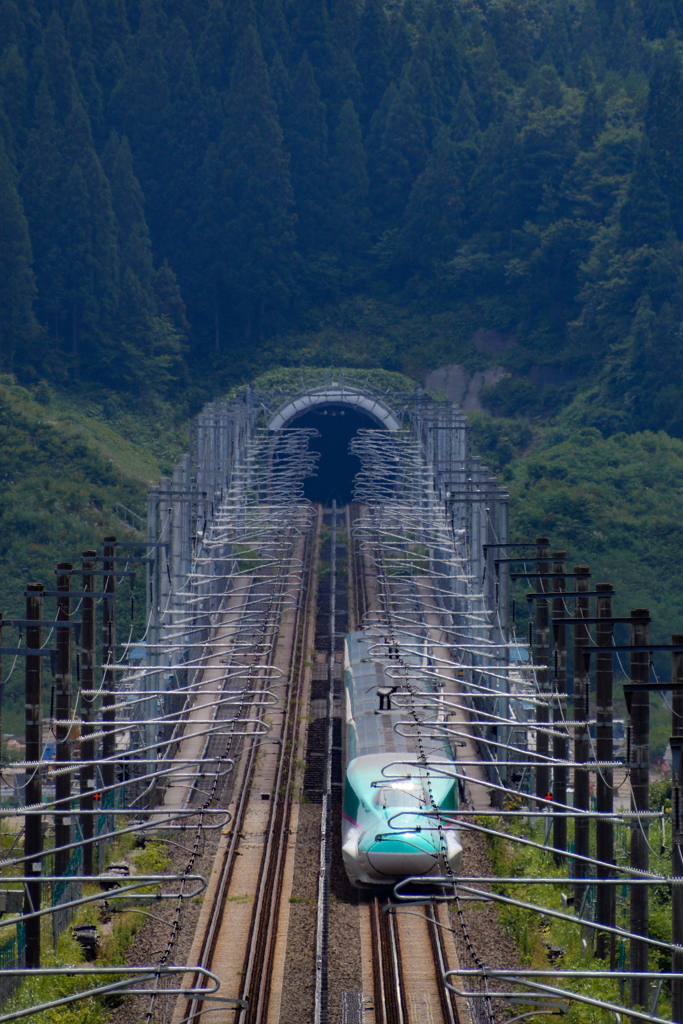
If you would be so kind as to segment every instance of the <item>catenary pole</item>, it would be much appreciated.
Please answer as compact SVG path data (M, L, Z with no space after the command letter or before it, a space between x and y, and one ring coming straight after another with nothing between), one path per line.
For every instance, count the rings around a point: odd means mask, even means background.
M116 686L115 682L116 644L116 537L110 536L103 539L103 589L102 642L103 688L102 708L103 732L102 748L103 756L102 777L105 787L112 787L116 780L116 767L114 763L116 752ZM103 800L104 805L114 806L116 794L110 788Z
M95 772L95 740L91 738L95 730L93 723L96 715L96 703L94 694L96 684L95 599L84 595L81 608L81 641L80 664L81 688L81 764L80 773L80 809L84 812L79 822L83 839L83 873L87 876L93 874L93 851L94 817L92 813L94 808ZM83 594L95 591L96 550L88 549L82 552Z
M596 749L595 754L597 762L610 762L613 758L613 655L611 648L613 644L613 589L611 583L596 584L596 617L605 621L596 625L596 641L598 646L606 649L605 653L598 652L596 656ZM596 855L599 862L614 863L613 790L613 770L602 768L596 773L596 810L605 816L596 819ZM616 921L616 888L608 885L598 885L596 899L596 920L614 929ZM596 942L596 956L603 960L609 953L611 969L615 968L615 938L613 934L598 931ZM597 878L602 879L610 877L609 869L597 867Z
M549 608L547 599L537 599L536 604L535 658L537 683L542 703L537 704L536 715L537 724L542 727L536 733L536 746L538 754L547 757L549 753L549 739L547 731L541 731L549 725L548 681ZM549 538L541 537L536 539L536 570L538 574L547 574L549 570ZM536 794L545 800L550 790L550 770L547 763L539 763L536 770ZM548 580L540 578L536 580L536 589L538 593L546 593L549 589Z
M25 726L26 758L28 762L40 762L42 758L42 656L27 655L25 670ZM31 811L25 814L25 836L24 851L26 876L39 878L42 870L42 816L40 811ZM42 629L40 625L43 616L44 588L43 583L30 583L26 591L26 619L38 623L26 626L26 648L39 650L42 646ZM30 969L39 967L41 947L40 918L30 917L24 922L26 949L26 967ZM26 772L25 803L26 807L40 807L42 800L42 774L39 768ZM26 883L24 894L24 914L30 914L41 907L41 882Z
M115 689L116 621L116 580L115 571L116 537L105 537L103 548L104 592L106 596L103 598L102 637L103 693L102 709L103 729L103 757L102 776L104 785L108 787L113 786L115 781L115 768L112 762L116 751L116 740L115 725L116 713L114 707L116 700Z
M632 734L630 775L631 783L631 811L649 811L649 738L650 700L648 691L637 691L632 694L630 713ZM631 822L630 867L644 871L649 871L648 819L634 817ZM645 887L630 887L630 932L647 937L649 922L649 896ZM631 645L645 645L649 642L648 609L632 609ZM630 653L630 678L633 683L648 683L650 654L646 651ZM630 971L648 972L648 944L635 939L630 939ZM630 996L631 1006L649 1009L649 979L635 977L630 980Z
M57 622L65 622L65 627L56 627L56 647L55 706L57 722L56 731L56 759L62 768L71 763L72 741L72 727L70 723L72 711L72 665L71 588L72 564L64 562L57 565L57 589L60 593L57 602ZM56 804L55 825L55 875L64 875L68 869L70 851L58 849L71 843L71 772L60 772L56 776L55 791Z
M590 717L590 678L585 663L582 648L589 643L589 626L578 623L574 625L573 688L574 746L574 762L581 765L588 761L589 744L588 721ZM574 769L574 805L577 811L575 822L575 852L582 857L589 857L589 820L580 813L589 810L589 775L585 769ZM578 596L589 591L590 579L589 566L574 566L575 584L574 618L588 618L590 609L590 598ZM579 882L574 889L574 904L578 911L584 897L585 885ZM575 875L577 880L586 878L586 861L576 860Z
M671 744L673 768L672 776L672 876L679 881L672 886L672 943L679 948L672 953L672 1021L676 1024L683 1024L683 795L681 753L683 745L683 689L672 690L672 723ZM672 680L683 685L683 652L672 652ZM683 634L671 636L672 644L683 645Z
M4 748L3 745L3 717L4 693L5 685L3 671L2 653L0 653L0 764L4 764L3 757ZM3 616L0 611L0 651L1 651L3 639Z
M552 715L554 735L553 740L553 756L556 761L565 761L567 757L566 714L567 708L566 685L566 625L562 623L553 624L552 679ZM565 595L566 551L554 551L552 557L552 570L556 577L552 580L554 593ZM562 763L554 766L553 797L556 802L563 807L567 804L567 769ZM567 818L560 816L555 816L553 826L553 843L556 850L567 850ZM552 598L553 618L562 618L568 615L565 603L565 596ZM562 863L561 854L555 854L556 863Z

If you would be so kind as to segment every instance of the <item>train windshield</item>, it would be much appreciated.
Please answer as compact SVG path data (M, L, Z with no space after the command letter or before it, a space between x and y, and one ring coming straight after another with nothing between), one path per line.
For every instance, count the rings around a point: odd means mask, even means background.
M422 786L418 783L410 781L411 782L397 782L380 786L374 798L375 805L386 808L405 807L414 809L425 806L427 802L426 794Z

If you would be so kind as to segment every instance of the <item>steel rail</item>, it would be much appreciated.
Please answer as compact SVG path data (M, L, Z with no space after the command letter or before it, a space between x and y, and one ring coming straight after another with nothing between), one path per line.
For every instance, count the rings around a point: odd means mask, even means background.
M247 755L230 836L230 841L226 848L219 870L218 882L214 894L213 905L202 944L198 963L204 967L212 964L222 920L226 894L228 890L235 864L249 801L259 744L251 740ZM192 1021L202 1014L202 1001L201 995L196 995L188 1005L185 1017L186 1021ZM274 655L274 647L270 648L268 655L269 662Z
M329 621L326 711L326 729L324 755L324 777L322 794L316 924L314 1018L314 1024L328 1024L328 949L329 925L330 869L330 836L331 816L334 677L336 637L336 582L337 512L336 501L333 499L331 516Z
M443 941L443 931L437 919L436 910L433 903L424 907L424 912L427 922L434 963L436 970L436 977L444 1024L461 1024L458 1012L451 993L448 989L446 983L447 973L449 969L448 960Z
M401 961L399 940L394 916L383 912L383 907L378 897L374 896L370 900L371 943L376 1024L407 1024L407 1014L404 983ZM388 900L386 906L390 905Z
M369 907L373 985L375 1024L389 1024L387 1017L388 1008L387 987L387 979L385 975L380 929L382 916L377 898L373 897L369 903Z
M248 805L258 750L260 743L252 741L249 746L231 835L221 863L211 911L202 941L199 963L205 965L212 963L221 926L226 894L230 885ZM285 590L289 583L289 573L281 573L271 579L280 584L275 610L275 617L278 621L282 607L290 604ZM198 994L187 1005L184 1021L194 1021L203 1011L203 998ZM276 647L272 644L268 647L266 663L261 667L271 669ZM302 588L300 586L296 604L297 624L300 612ZM280 764L285 754L286 743L282 742L280 746ZM247 1001L241 994L242 1012L247 1008ZM309 546L310 533L306 532L305 546ZM290 702L288 699L285 710L288 715ZM294 557L292 548L287 559ZM271 618L268 611L264 624ZM259 715L263 714L265 707L260 707ZM298 628L294 633L295 642L298 632ZM271 604L274 597L271 591ZM292 531L287 531L290 538ZM242 990L246 987L243 981Z
M370 505L370 523L363 524L368 542L367 547L372 553L376 562L379 591L380 621L373 625L370 632L389 633L394 645L405 628L401 622L395 622L396 603L406 611L398 617L405 620L408 614L421 634L421 640L425 635L425 622L420 597L414 589L412 578L400 580L385 568L382 531L385 506L369 493L367 499ZM436 971L438 988L444 1019L449 1021L455 1015L457 1020L457 1006L454 1006L445 984L445 969L447 962L443 945L443 937L433 912L433 906L425 910ZM414 737L419 740L421 736L421 721L413 706L420 691L407 677L411 671L408 663L399 659L402 668L397 674L408 687L410 707L413 711L417 728ZM405 594L400 593L405 586L409 587L410 609L405 602ZM381 660L382 647L375 643L375 660ZM420 675L424 665L423 648L420 653ZM419 753L424 760L425 750L420 741ZM399 538L405 546L405 535ZM487 1002L490 1017L491 1012L490 1001ZM359 450L362 443L356 443Z
M292 784L295 776L297 715L293 709L298 708L303 681L304 657L304 631L299 628L308 610L312 588L310 584L313 571L312 546L310 533L306 536L305 543L309 564L308 585L300 588L294 624L283 740L278 761L275 788L276 799L271 807L271 817L266 845L262 859L258 891L254 906L239 996L249 1004L240 1010L237 1017L238 1024L261 1024L267 1017L272 977L272 962L274 957L292 802Z
M407 1024L408 1019L404 979L401 961L399 936L394 914L385 913L379 898L373 895L368 904L370 923L375 1024ZM367 620L371 610L367 584L367 571L361 547L357 540L357 534L355 528L348 539L353 551L355 572L356 602L358 613L358 625ZM355 514L354 528L362 518L362 514ZM385 906L390 905L388 900ZM361 603L363 611L361 616Z
M376 899L371 906L371 928L373 951L373 970L375 974L375 1011L378 1024L385 1024L377 1005L380 999L387 1024L404 1024L408 1019L407 1005L408 997L401 962L400 925L397 914L392 913L396 906L388 900L380 913ZM443 1024L460 1024L457 1007L445 981L448 959L444 944L444 934L433 905L424 907L424 914L419 916L424 920L435 971L435 977ZM388 575L381 571L382 559L380 533L375 531L375 561L380 567L377 577L380 587L387 587ZM391 616L388 615L387 624L382 632L392 632ZM390 598L385 588L385 607L389 606Z

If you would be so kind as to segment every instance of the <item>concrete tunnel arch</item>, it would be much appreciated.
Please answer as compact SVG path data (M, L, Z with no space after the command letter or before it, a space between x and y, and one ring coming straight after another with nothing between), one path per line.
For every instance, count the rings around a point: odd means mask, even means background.
M271 430L301 426L317 428L319 436L311 439L310 447L321 454L316 476L307 478L304 484L305 497L328 506L334 497L341 506L353 500L353 482L360 467L360 460L347 449L354 432L362 428L396 431L400 426L400 420L384 401L370 394L335 384L301 393L284 403L270 418L268 425Z
M398 430L401 424L393 411L380 399L357 390L333 385L322 389L313 389L285 402L271 417L268 423L268 429L275 431L287 426L296 418L318 406L347 406L359 412L364 413L376 422L379 427L392 431Z

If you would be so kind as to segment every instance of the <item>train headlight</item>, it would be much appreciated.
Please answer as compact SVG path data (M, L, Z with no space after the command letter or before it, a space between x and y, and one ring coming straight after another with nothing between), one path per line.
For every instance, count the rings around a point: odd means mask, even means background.
M447 857L450 868L455 872L459 872L462 853L462 848L458 837L458 833L452 830L447 830L445 836L447 847Z
M356 827L351 827L342 846L342 853L344 857L348 857L355 860L358 856L359 841L362 834L361 828Z

